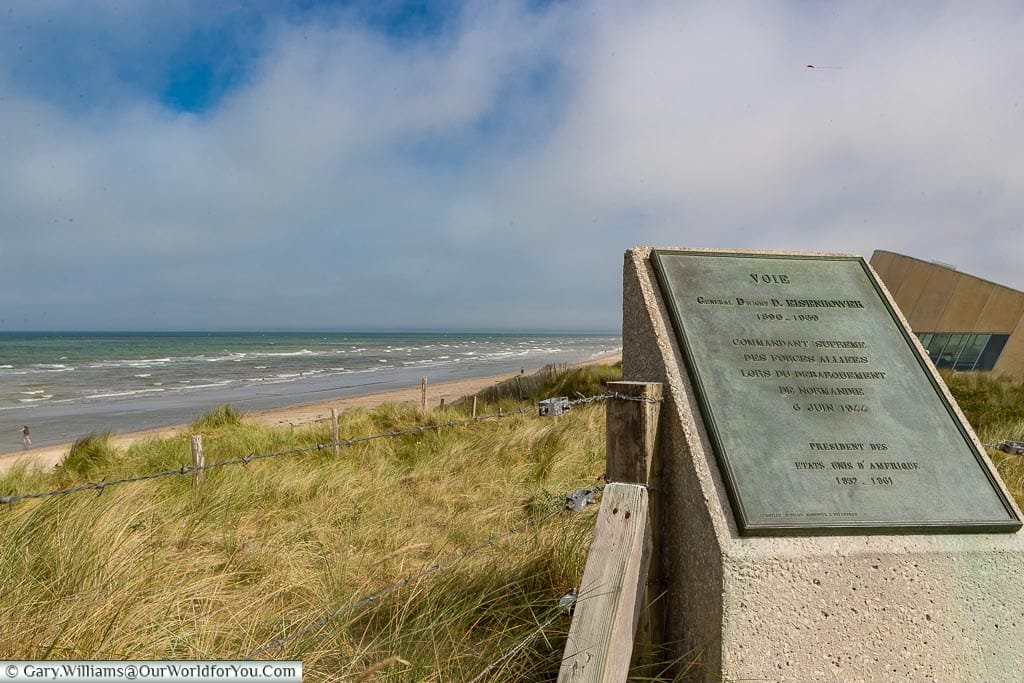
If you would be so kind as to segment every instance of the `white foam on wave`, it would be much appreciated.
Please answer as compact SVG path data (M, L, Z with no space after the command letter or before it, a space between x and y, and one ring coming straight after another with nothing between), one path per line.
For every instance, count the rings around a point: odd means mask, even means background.
M292 352L266 353L258 353L252 355L259 357L287 357L304 356L319 355L315 352L308 349L301 349L303 350Z
M235 353L232 353L226 356L202 357L198 358L206 362L222 362L226 361L239 362L243 361L249 354L242 352Z
M26 374L49 373L56 373L71 372L75 371L75 367L68 366L63 364L41 364L33 364L30 366L31 370L9 373L17 375Z
M95 362L87 366L91 369L105 369L128 368L134 368L143 369L152 367L165 365L174 362L174 358L166 357L160 358L138 359L125 359Z
M185 386L180 388L180 390L184 390L201 389L222 387L231 384L233 380L224 380L222 381L205 383L203 384L191 384L189 383Z
M27 403L35 403L48 400L52 398L53 396L49 394L44 394L41 396L32 398L28 398L18 399L19 402L24 404Z
M148 393L157 393L165 391L161 388L153 388L151 389L144 389L125 391L113 391L105 393L91 394L87 398L93 399L112 398L116 398Z

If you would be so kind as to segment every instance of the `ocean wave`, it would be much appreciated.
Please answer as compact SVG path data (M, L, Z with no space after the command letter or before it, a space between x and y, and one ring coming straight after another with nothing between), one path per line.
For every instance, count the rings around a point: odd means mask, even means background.
M176 359L169 357L163 357L159 358L131 359L121 359L95 362L86 366L91 369L102 369L135 368L142 369L157 366L163 366L175 362Z
M320 355L316 352L308 349L301 349L303 350L293 352L257 353L251 354L255 357L284 357L307 356L311 356Z
M42 396L31 398L26 398L18 399L19 403L25 404L28 403L35 403L45 401L54 397L50 394L43 394Z
M225 356L219 356L209 357L201 356L197 358L206 362L223 362L225 361L240 362L246 359L249 354L242 352L234 353Z
M50 364L40 363L30 365L28 370L21 370L6 374L18 375L48 373L56 373L73 372L77 368L61 364Z
M91 399L118 398L148 393L158 393L166 391L161 388L153 388L151 389L143 389L123 391L111 391L106 393L92 394L88 395L86 398Z
M191 384L191 379L182 383L186 386L179 387L182 390L202 389L222 387L230 384L234 381L229 379L228 380L210 381L200 384Z

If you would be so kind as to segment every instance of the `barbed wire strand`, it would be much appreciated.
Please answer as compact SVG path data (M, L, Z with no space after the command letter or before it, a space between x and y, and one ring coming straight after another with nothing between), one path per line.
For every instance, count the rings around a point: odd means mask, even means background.
M116 479L85 483L69 487L45 491L5 496L0 496L0 505L11 505L25 500L70 495L92 490L100 492L109 487L172 476L188 475L197 472L238 465L246 465L257 460L295 456L338 447L348 447L380 439L393 438L439 430L448 427L455 427L483 421L507 418L532 412L532 407L523 407L516 410L453 420L433 425L421 425L400 430L393 430L367 436L341 439L336 442L318 443L312 446L276 452L249 455L199 466L183 465L176 469L148 473ZM617 392L606 392L576 399L569 404L578 405L609 399L644 402L661 402L660 398L626 396Z
M534 630L515 645L493 661L468 683L478 683L481 681L497 667L516 655L545 631L545 629L565 615L563 608L559 608Z
M232 459L224 460L197 467L192 465L183 465L178 468L131 476L117 479L89 482L69 487L29 493L0 496L0 505L10 505L26 500L68 495L94 490L101 492L108 487L178 475L185 475L197 472L238 465L247 465L252 462L265 459L289 457L341 447L349 447L375 440L427 433L449 427L455 427L477 422L507 418L531 412L531 409L525 407L514 411L507 411L467 418L451 420L432 425L421 425L406 429L389 431L366 436L341 439L336 443L332 442L320 443L311 446L261 454L252 454Z
M663 403L664 397L634 396L629 396L620 392L608 391L600 394L589 396L578 395L580 397L569 401L569 405L577 405L586 404L603 400L612 399L624 401L647 403Z
M405 577L395 583L352 604L345 605L287 636L269 641L252 652L249 658L253 658L268 651L280 649L296 639L320 628L348 613L357 612L407 586L431 575L449 568L459 562L532 526L542 524L566 509L563 504L535 519L528 519L500 534L491 537L457 554L451 556L420 571Z

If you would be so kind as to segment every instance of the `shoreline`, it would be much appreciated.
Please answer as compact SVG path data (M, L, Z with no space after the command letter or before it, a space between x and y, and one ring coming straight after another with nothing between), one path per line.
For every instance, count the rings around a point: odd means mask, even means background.
M337 409L339 413L352 408L373 408L385 403L408 404L418 405L421 399L421 386L417 384L412 386L322 401L298 403L284 407L246 413L245 418L269 426L299 426L329 418L331 408ZM439 383L427 387L427 406L437 406L443 398L447 404L522 373L507 372L498 374ZM0 473L21 465L27 465L34 468L53 468L66 456L73 443L69 442L61 444L4 453L0 453ZM110 441L115 448L124 448L142 441L177 437L190 435L189 424L177 425L113 435ZM572 365L576 367L599 364L612 364L621 360L621 351ZM528 373L534 373L542 368L529 368Z

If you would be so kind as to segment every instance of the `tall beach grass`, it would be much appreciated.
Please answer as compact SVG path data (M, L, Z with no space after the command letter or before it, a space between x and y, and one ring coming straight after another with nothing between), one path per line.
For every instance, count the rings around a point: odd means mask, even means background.
M335 456L331 448L314 448L331 440L327 422L296 428L268 428L224 407L196 420L192 427L203 436L207 464L257 454L309 448L309 452L209 470L197 491L185 475L111 487L102 492L26 501L0 513L0 654L6 658L260 658L301 659L310 681L469 681L494 665L484 680L554 681L568 629L568 619L549 621L560 597L580 580L594 525L593 507L576 514L559 511L564 493L593 483L604 467L604 405L582 405L559 417L542 419L531 412L452 427L440 425L467 415L468 404L432 411L392 405L342 413L339 432L346 439L423 426L428 432L352 444ZM52 472L8 471L0 480L0 493L13 494L178 468L191 462L188 436L149 441L119 451L103 433L78 442L64 465ZM946 381L985 443L1024 436L1024 382L983 375L948 375ZM557 369L487 394L477 413L509 412L545 395L601 394L607 381L619 378L619 367ZM991 454L1018 501L1024 500L1024 457ZM659 680L660 665L634 670L632 680ZM501 662L501 656L530 639L517 655Z
M190 476L176 476L106 488L103 492L25 501L0 514L0 652L6 658L301 658L308 680L471 681L530 634L536 636L514 657L493 667L486 680L550 680L556 675L569 620L560 618L538 633L563 594L579 582L593 527L593 509L574 514L560 511L565 492L593 483L604 467L604 407L595 404L554 419L542 419L530 413L352 445L335 457L330 448L207 471L201 489L193 490ZM7 494L178 468L191 462L188 437L149 441L116 451L105 434L87 438L65 466L54 472L10 471L0 483ZM324 444L332 438L326 422L302 428L267 428L221 408L192 425L203 434L206 463ZM352 410L339 417L343 439L417 426L433 427L466 415L458 409L433 412L387 404L375 410ZM477 407L481 414L522 405L507 401ZM479 546L476 551L436 572L429 568Z

